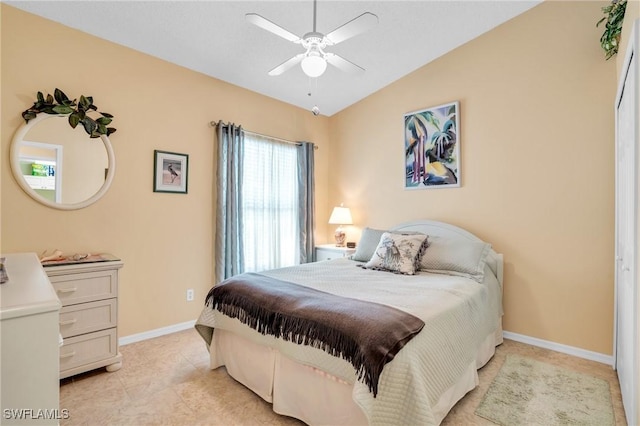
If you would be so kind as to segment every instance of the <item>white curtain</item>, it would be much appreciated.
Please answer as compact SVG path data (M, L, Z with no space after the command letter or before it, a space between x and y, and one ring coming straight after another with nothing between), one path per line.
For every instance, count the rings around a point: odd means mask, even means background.
M242 195L241 206L243 213L243 230L244 266L245 272L260 271L297 264L300 256L298 243L300 232L298 225L298 170L297 163L298 149L296 145L245 132L242 178Z

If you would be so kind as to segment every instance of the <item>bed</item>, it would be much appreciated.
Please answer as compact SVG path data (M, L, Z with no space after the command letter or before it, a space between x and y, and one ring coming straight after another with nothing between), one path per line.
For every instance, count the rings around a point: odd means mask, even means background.
M311 425L401 425L410 424L437 425L463 396L478 385L477 370L489 361L502 341L502 303L503 257L476 236L456 226L436 221L416 221L397 226L387 231L365 228L355 254L350 258L335 259L258 273L262 278L277 280L345 298L386 306L420 319L424 324L382 367L373 393L371 383L363 379L362 370L347 357L331 355L326 348L296 343L294 339L273 336L236 316L224 314L212 304L205 305L195 327L208 345L211 369L225 366L229 375L271 404L276 413L297 418ZM398 240L412 238L418 241L423 234L428 242L421 245L413 274L391 273L373 262L385 239L390 236Z

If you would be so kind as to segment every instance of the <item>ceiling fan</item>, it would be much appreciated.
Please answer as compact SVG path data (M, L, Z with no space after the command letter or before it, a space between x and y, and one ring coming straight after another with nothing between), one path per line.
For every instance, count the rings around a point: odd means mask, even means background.
M361 73L366 70L334 53L323 51L328 46L332 46L364 32L375 26L378 22L378 16L367 11L325 35L316 31L316 0L313 1L313 31L299 37L269 20L255 13L249 13L245 15L247 21L296 44L300 44L306 51L289 59L267 73L271 76L279 75L300 63L303 70L309 77L317 77L323 74L326 69L328 63L343 71L353 73Z

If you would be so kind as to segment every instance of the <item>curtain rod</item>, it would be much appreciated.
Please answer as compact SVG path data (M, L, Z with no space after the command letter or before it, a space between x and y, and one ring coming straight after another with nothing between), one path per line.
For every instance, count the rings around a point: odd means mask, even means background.
M262 134L243 129L245 133L249 134L268 138L281 142L295 145L300 147L301 143L280 138ZM219 121L211 121L210 124L213 127L217 127ZM318 146L314 144L314 149L318 150ZM222 122L224 126L232 123L226 123Z

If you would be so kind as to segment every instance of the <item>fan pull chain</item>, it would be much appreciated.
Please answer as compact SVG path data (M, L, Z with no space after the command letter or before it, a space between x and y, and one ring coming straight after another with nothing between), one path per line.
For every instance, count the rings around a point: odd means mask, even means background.
M309 88L308 95L311 99L312 95L312 81L315 81L315 90L317 93L318 85L318 78L314 78L310 77L308 78ZM320 114L320 111L318 106L314 102L314 105L311 110L312 113L316 116Z

